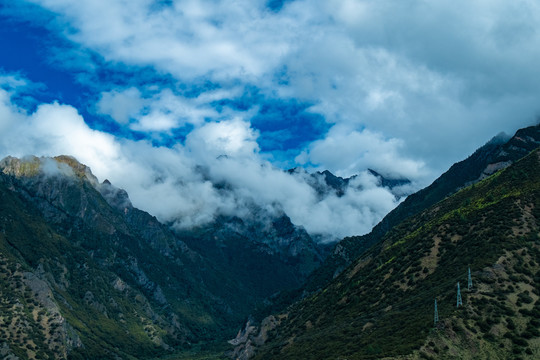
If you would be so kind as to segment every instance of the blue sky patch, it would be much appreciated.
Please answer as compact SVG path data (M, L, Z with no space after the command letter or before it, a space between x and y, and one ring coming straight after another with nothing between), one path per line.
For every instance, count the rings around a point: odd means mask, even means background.
M276 99L267 101L262 105L259 112L251 119L252 127L260 131L261 135L259 141L262 151L269 152L281 150L301 149L311 142L315 140L323 138L329 130L330 126L321 115L309 112L308 109L312 105L291 100L285 101Z

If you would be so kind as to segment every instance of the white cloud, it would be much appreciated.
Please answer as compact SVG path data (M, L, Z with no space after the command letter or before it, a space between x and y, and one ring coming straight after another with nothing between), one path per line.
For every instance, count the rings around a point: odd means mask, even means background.
M40 105L34 113L27 115L24 110L3 103L0 112L4 115L0 121L0 125L3 129L2 137L1 152L4 156L9 155L21 157L27 155L52 156L63 154L74 155L82 162L92 164L94 169L97 173L102 174L109 169L111 160L114 161L118 153L119 146L112 135L90 129L74 108L56 103Z
M188 98L176 95L169 89L162 89L158 91L145 89L146 95L142 94L138 88L131 87L124 89L114 90L102 93L100 99L96 105L97 112L109 116L121 125L127 125L131 130L145 132L165 133L188 124L197 126L203 124L206 119L214 119L222 116L217 111L209 106L209 102L220 100L225 96L233 94L236 90L228 91L210 91L194 98Z
M126 124L140 112L143 102L141 92L136 88L131 87L122 91L112 90L114 91L105 92L101 94L101 98L97 104L97 110L102 114L108 115L121 124Z
M170 148L152 146L149 142L120 139L106 133L90 129L73 107L56 103L39 105L33 113L11 102L16 90L2 90L0 92L0 129L4 130L0 139L0 158L9 155L21 157L30 154L41 156L71 155L90 167L100 181L107 178L115 185L127 190L134 205L153 214L163 221L173 223L179 227L190 227L210 223L218 214L248 216L254 203L271 214L278 214L282 211L289 215L295 224L304 226L309 232L323 235L327 239L368 232L382 216L397 204L395 197L386 189L378 188L374 177L364 174L353 181L353 185L341 198L331 191L321 199L306 181L306 175L288 173L274 167L258 156L257 134L246 121L236 118L226 121L206 123L189 134L185 147L180 145ZM215 187L214 184L227 184L224 188Z
M472 152L500 130L511 133L521 127L531 124L540 109L536 100L540 94L540 71L535 63L540 53L540 5L531 1L506 2L502 1L486 2L449 1L427 2L338 0L315 4L320 10L312 13L309 5L299 1L293 4L321 20L316 25L304 24L310 34L309 40L298 43L296 50L288 53L283 60L288 69L287 85L280 88L281 94L318 100L312 111L323 114L328 121L358 132L368 129L372 134L383 134L384 138L400 140L400 158L421 159L431 171L430 179ZM321 167L332 167L334 163L324 162Z
M361 132L352 130L348 127L336 125L332 128L326 138L313 142L308 149L297 157L297 161L301 163L311 162L316 165L324 164L323 167L341 176L349 177L365 169L372 168L388 177L416 179L425 177L425 167L421 161L415 161L401 155L401 150L404 145L403 141L395 138L385 139L381 134L365 130Z
M32 1L63 16L58 21L68 23L72 31L66 34L72 40L101 53L109 60L138 65L152 65L181 78L192 78L207 74L211 70L216 78L228 78L238 76L257 76L269 70L279 61L280 55L288 48L288 43L281 32L275 32L276 20L280 23L282 30L293 25L287 20L283 22L264 9L265 1L249 1L245 0L232 2L204 0L192 0L177 2L169 6L159 6L153 1L109 1L99 0L74 2L67 0L36 0Z
M109 1L29 0L57 14L56 23L66 37L84 49L95 51L109 62L153 68L186 83L201 77L220 84L225 97L234 95L226 93L240 84L253 84L266 93L315 103L311 111L322 114L330 124L345 125L357 132L369 131L401 142L400 155L409 161L422 160L433 177L474 150L500 131L512 132L531 123L539 112L540 72L535 62L540 55L540 5L534 1L445 1L431 2L348 0L298 0L286 3L278 13L265 8L266 1L187 0L162 5L150 0L128 1ZM217 120L209 97L204 92L196 101L162 93L141 97L129 89L124 92L103 94L99 108L123 124L131 118L129 126L136 131L165 132L186 123L202 124L207 117ZM128 109L132 101L142 101L143 112L134 113Z
M41 162L41 169L46 176L52 177L61 176L74 177L75 174L72 168L68 165L64 163L60 163L56 161L51 158L44 158Z
M208 158L213 159L222 155L234 157L249 157L253 158L259 149L256 140L258 133L250 128L250 123L238 118L226 121L214 122L208 123L192 131L186 138L186 146L193 152L197 154L204 154L204 158Z

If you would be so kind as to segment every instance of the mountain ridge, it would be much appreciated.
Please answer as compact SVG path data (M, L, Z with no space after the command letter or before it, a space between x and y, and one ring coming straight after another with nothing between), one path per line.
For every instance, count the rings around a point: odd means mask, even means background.
M367 235L347 237L338 242L330 255L326 259L324 264L311 275L304 289L308 291L313 291L327 283L364 251L381 239L387 231L405 219L434 204L463 187L467 186L479 181L518 160L540 145L540 123L517 131L509 140L507 136L501 134L497 135L476 151L466 159L453 165L430 185L409 196L387 215Z
M193 250L193 242L201 238L184 238L149 214L133 207L126 192L115 187L108 180L99 183L88 167L67 156L61 156L53 159L30 157L21 160L10 157L0 161L0 193L3 200L0 206L0 246L5 257L0 281L7 297L0 296L0 303L8 304L0 310L0 322L28 323L19 337L15 325L0 333L7 347L3 352L21 358L33 358L35 345L42 356L69 358L103 357L145 358L152 354L164 354L190 347L192 343L229 337L253 306L282 288L298 286L318 260L301 255L303 250L316 251L308 246L311 240L284 217L275 221L272 239L278 248L290 243L307 244L296 252L291 250L262 252L265 240L255 238L267 234L258 223L251 224L255 232L242 235L237 229L227 230L225 238L244 244L234 249L240 258L261 260L256 269L253 260L244 267L229 268L226 263L204 252ZM44 321L55 325L60 333L51 338L51 329ZM21 311L15 311L17 302L21 304ZM281 270L271 273L272 265ZM244 281L251 276L254 282ZM217 234L212 228L208 234ZM189 245L183 239L193 241Z
M371 246L377 243L386 233L390 229L422 209L432 205L461 188L477 182L515 162L540 145L540 124L519 130L511 137L503 133L497 135L465 160L455 164L431 185L410 196L395 209L388 214L369 234L362 236L348 237L337 243L332 252L326 259L322 266L314 271L302 287L290 292L285 292L276 297L272 305L265 309L260 309L256 314L255 321L250 323L244 330L251 329L251 337L255 336L259 330L257 325L267 314L274 314L294 303L317 292L332 281L358 257ZM253 347L240 345L236 348L236 353L253 352ZM492 164L501 164L504 166L492 166ZM453 177L452 181L446 180Z
M409 218L386 234L383 239L350 265L328 285L287 309L282 315L276 316L277 323L267 336L268 342L261 347L254 359L310 359L333 358L364 359L387 358L506 358L513 357L534 358L540 353L538 323L535 319L540 313L540 291L537 283L540 272L540 238L539 234L540 204L540 150L535 151L504 170L462 190L420 213ZM438 299L440 326L433 330L433 300ZM456 284L459 280L462 285L463 306L456 309ZM467 267L472 269L474 292L467 291Z

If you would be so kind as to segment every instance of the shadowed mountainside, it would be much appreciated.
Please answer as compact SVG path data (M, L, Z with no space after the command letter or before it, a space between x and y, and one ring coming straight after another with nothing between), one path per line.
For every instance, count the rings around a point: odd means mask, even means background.
M321 258L316 247L305 231L295 227L285 215L275 220L271 229L262 228L262 223L244 224L251 232L230 223L231 219L224 219L213 228L200 229L203 235L194 232L184 239L147 213L133 207L126 192L106 181L99 183L88 168L70 157L62 156L53 159L29 157L22 160L9 157L0 162L0 337L2 341L1 355L22 358L145 358L188 348L194 343L228 338L257 304L275 292L300 285L312 268L320 264ZM204 240L210 238L226 238L228 258L221 259L204 246Z

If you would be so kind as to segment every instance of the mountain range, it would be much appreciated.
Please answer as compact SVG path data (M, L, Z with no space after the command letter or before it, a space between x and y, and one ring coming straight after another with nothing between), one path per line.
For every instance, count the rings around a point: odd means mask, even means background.
M540 354L538 288L540 255L538 235L539 173L540 125L519 130L513 137L497 136L464 161L457 163L428 187L409 196L367 235L344 238L336 244L321 244L282 211L277 213L251 203L245 217L222 215L209 224L182 230L160 222L153 216L133 206L127 193L107 181L99 182L89 168L68 155L51 158L4 158L0 163L0 355L5 359L196 358L203 347L213 353L204 358L231 358L290 359L355 359L411 356L415 358L445 357L482 358L530 357ZM304 175L321 198L329 191L343 197L351 181L326 172ZM406 179L391 179L369 170L379 183L399 198L410 181ZM462 283L463 306L455 309L456 283ZM434 300L438 300L440 321L433 326ZM467 289L467 270L472 269L473 289Z
M5 355L29 358L36 356L55 358L115 357L138 358L190 347L192 343L230 336L258 303L278 291L299 286L313 269L321 264L322 258L319 248L304 230L293 225L284 213L269 224L262 220L246 222L238 218L218 219L211 226L176 233L149 214L133 207L126 192L115 187L107 179L100 184L88 168L67 155L54 158L6 158L0 162L1 225L0 240L2 259L2 284L0 322Z
M540 126L537 125L518 130L514 136L510 137L504 134L499 134L492 139L466 159L453 165L430 185L423 189L409 196L377 224L370 233L363 236L348 237L338 243L330 256L326 259L325 263L312 274L305 287L310 291L317 289L323 284L327 284L330 280L338 274L364 251L377 242L392 228L409 217L417 214L461 189L467 186L478 182L497 171L505 168L540 146Z
M336 244L332 252L326 259L322 266L314 271L303 286L295 291L283 292L275 299L273 304L259 314L258 320L264 319L264 314L274 313L298 303L303 303L302 299L309 298L310 294L316 294L327 291L327 286L336 282L345 269L349 269L367 250L381 244L390 231L401 225L405 221L425 211L439 202L468 186L472 186L500 170L504 169L522 158L540 146L540 126L536 125L519 130L514 136L498 135L465 160L455 164L429 186L409 196L383 219L370 233L363 236L351 237L346 238ZM248 322L243 330L234 342L236 347L232 354L240 358L249 358L253 356L257 347L266 342L269 320L276 319L273 315L260 322ZM270 321L271 327L275 326L275 321ZM477 256L483 256L480 251ZM531 166L536 166L533 162ZM390 336L391 332L386 335Z

